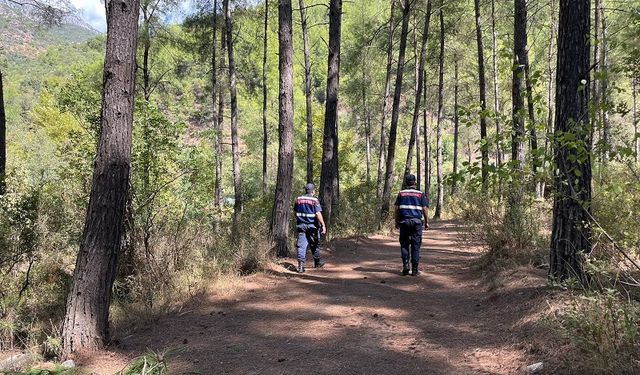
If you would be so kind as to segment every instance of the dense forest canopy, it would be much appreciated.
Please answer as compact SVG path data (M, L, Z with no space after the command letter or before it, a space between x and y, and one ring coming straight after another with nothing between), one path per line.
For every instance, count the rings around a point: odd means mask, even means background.
M406 173L418 174L418 187L427 192L436 217L466 219L489 248L492 259L522 259L548 269L554 281L606 279L614 285L637 288L640 193L640 140L637 98L640 81L640 1L636 0L355 0L196 0L187 7L175 0L123 0L120 12L106 0L108 33L100 34L68 15L48 23L36 10L64 3L0 1L0 148L0 319L0 348L31 345L45 339L51 321L59 332L64 323L64 352L74 352L73 340L99 348L108 335L109 305L115 320L130 311L155 311L171 304L180 292L194 293L213 275L233 271L249 274L270 256L288 256L292 242L291 202L307 182L315 182L328 217L330 239L390 229L389 209ZM73 323L73 303L82 267L105 267L106 288L89 304L100 304L91 334ZM190 9L181 23L166 23L185 8Z

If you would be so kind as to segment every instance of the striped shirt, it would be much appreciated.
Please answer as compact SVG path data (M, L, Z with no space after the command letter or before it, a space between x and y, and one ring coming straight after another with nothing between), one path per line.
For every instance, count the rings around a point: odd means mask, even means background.
M396 199L395 205L399 211L398 220L412 219L422 219L423 215L423 208L429 207L426 194L418 190L412 189L406 189L401 191L400 191Z
M319 200L311 195L304 195L299 197L295 199L294 210L298 225L305 224L316 224L316 214L322 210Z

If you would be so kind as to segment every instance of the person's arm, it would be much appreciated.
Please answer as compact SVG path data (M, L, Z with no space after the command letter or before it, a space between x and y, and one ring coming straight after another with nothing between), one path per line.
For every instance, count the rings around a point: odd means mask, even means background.
M429 228L428 218L428 214L429 204L426 194L427 193L423 193L422 202L423 209L424 223L424 228L427 229Z
M321 226L321 232L322 234L326 234L327 230L326 231L326 226L324 221L323 216L321 212L317 212L316 215L316 217Z

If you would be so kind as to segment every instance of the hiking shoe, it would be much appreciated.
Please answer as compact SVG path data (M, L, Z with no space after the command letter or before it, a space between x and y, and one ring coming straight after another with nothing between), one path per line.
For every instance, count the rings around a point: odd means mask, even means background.
M304 273L305 271L304 262L299 261L298 264L297 272L300 273Z
M320 259L314 259L314 268L320 268L324 266L325 264L325 262Z
M418 276L420 275L420 271L417 269L412 269L411 274L411 276Z

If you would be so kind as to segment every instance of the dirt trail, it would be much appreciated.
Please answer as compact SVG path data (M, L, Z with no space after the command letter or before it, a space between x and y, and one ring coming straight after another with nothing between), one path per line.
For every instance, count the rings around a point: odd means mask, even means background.
M377 236L368 239L338 241L330 252L326 252L327 266L320 270L311 269L301 276L287 269L293 264L279 265L266 273L247 277L240 291L229 299L213 295L205 297L184 313L159 319L153 326L128 338L123 338L110 355L105 354L83 361L86 370L107 373L146 349L159 350L182 347L188 350L170 358L171 374L298 374L304 372L318 374L504 374L521 373L522 366L536 361L525 341L527 327L520 322L528 301L540 294L535 288L523 288L510 297L508 305L518 304L520 310L508 308L503 299L488 294L479 274L471 268L479 254L475 249L465 247L458 242L460 227L454 223L442 222L426 233L423 247L422 276L400 276L399 246L395 238Z

